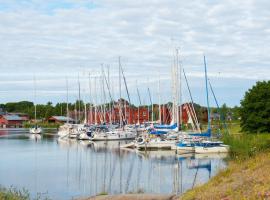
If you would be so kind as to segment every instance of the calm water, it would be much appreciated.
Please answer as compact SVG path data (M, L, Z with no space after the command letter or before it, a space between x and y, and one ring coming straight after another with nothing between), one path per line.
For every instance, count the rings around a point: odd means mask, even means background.
M172 151L156 151L139 153L133 150L120 150L119 146L130 141L114 142L98 142L93 144L87 141L65 140L59 140L52 132L48 132L41 137L35 137L32 135L28 134L28 130L22 131L0 131L0 153L1 157L0 170L0 185L8 187L12 185L19 189L26 188L34 198L39 193L57 200L89 196L99 194L104 192L114 194L134 192L157 193L167 194L172 193L181 193L199 184L206 182L220 170L226 167L226 163L223 161L224 155L213 156L209 155L201 156L188 155L180 157Z

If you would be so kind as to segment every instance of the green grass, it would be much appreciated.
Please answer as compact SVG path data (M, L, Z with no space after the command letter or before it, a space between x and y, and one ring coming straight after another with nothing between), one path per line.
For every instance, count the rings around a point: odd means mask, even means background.
M102 193L101 191L98 195L97 193L97 196L101 196L108 195L108 193L104 191Z
M222 139L224 143L229 145L230 147L230 157L233 159L239 159L241 160L249 158L256 155L257 154L265 151L270 150L270 134L251 134L241 133L243 134L235 135L237 134L224 135Z
M24 189L22 190L21 191L16 189L17 188L12 187L8 189L4 188L5 187L0 187L0 200L28 200L30 199L30 195L28 191Z
M17 188L13 187L7 188L0 186L0 200L29 200L33 199L34 200L49 200L49 198L47 197L43 197L43 195L39 194L37 194L37 196L33 198L30 197L30 193L25 189L19 190Z
M38 126L39 126L43 128L59 128L60 125L58 124L53 123L39 122L38 124L37 122ZM34 126L35 124L33 123L26 122L28 123L24 123L23 126L25 128L30 128Z

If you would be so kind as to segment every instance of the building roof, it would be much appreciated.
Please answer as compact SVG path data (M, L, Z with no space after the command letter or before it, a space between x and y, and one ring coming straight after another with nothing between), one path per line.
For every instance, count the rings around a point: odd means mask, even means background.
M75 120L69 117L63 116L53 116L50 118L53 118L58 121L63 121L64 122L69 121L73 121Z
M25 121L25 119L24 118L17 115L3 115L3 119L4 118L9 121Z

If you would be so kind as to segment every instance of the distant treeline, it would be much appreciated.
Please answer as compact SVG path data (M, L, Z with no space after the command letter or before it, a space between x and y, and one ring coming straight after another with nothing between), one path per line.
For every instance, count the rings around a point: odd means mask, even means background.
M46 103L48 104L37 104L37 118L40 119L46 119L52 116L65 116L66 114L67 103L56 103L55 105L51 102ZM32 120L34 117L34 104L33 102L25 101L22 101L18 102L9 102L4 104L0 104L0 108L3 112L14 113L23 113L27 114ZM219 111L219 113L217 108L211 108L211 113L215 113L219 114L225 118L223 119L227 119L229 117L233 120L237 120L239 117L239 107L230 108L225 105L227 104L223 104ZM75 110L79 111L79 107L82 113L86 104L82 101L77 101L73 103L69 103L68 108L69 106L69 112L75 111ZM206 108L198 104L194 104L195 109L199 119L202 119L205 112L206 112ZM158 105L155 104L154 115L158 117ZM147 105L143 105L142 107L146 107L149 106L151 111L151 106ZM86 105L88 110L90 105L88 102ZM131 107L136 107L133 105L131 105ZM106 104L107 108L109 104ZM167 103L170 104L172 103Z

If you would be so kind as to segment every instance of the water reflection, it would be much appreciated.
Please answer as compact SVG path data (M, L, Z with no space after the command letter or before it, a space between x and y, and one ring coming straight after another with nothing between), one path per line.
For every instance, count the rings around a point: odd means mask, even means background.
M14 185L19 188L27 188L33 196L39 192L44 193L48 192L48 196L54 199L69 199L79 197L95 195L104 192L112 194L135 192L156 193L181 193L197 185L205 182L226 165L223 159L227 155L195 155L189 154L181 156L177 155L174 151L158 151L139 152L135 150L124 150L120 149L121 145L131 141L98 142L84 141L80 141L68 139L59 139L53 132L49 132L41 136L35 136L28 134L28 130L24 130L19 133L10 131L4 134L0 130L0 152L2 156L0 168L0 184L6 186Z

